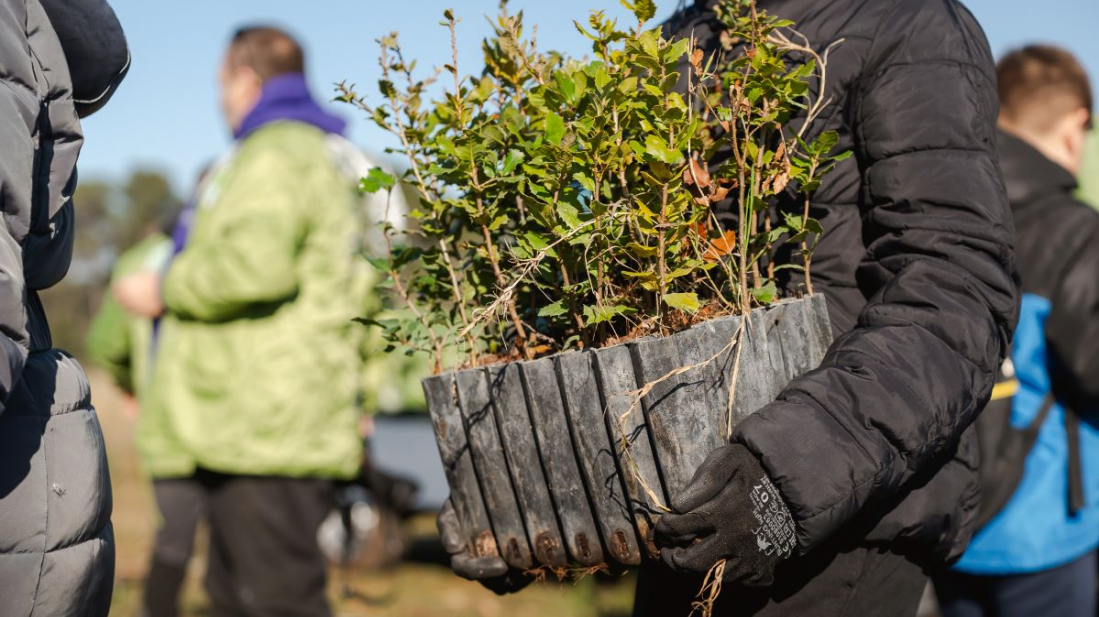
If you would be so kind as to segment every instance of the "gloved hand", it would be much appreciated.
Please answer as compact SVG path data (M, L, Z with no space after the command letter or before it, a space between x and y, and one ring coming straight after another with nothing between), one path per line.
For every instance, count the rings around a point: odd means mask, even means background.
M465 579L479 582L482 586L499 595L517 592L526 587L533 580L520 571L510 567L501 557L483 557L479 558L471 556L452 502L448 498L436 519L444 549L451 555L451 567L456 574Z
M663 515L655 527L655 542L661 549L662 560L673 570L704 574L721 559L727 560L723 580L751 586L766 586L772 583L776 566L792 554L796 541L796 529L790 512L754 455L744 445L735 444L722 447L711 453L695 473L690 483L679 494L672 497L671 504L676 513Z

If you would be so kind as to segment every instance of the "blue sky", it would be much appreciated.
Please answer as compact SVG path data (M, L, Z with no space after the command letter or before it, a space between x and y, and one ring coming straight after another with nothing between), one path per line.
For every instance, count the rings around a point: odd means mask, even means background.
M490 29L482 16L495 13L498 0L192 0L174 4L151 0L110 0L128 34L134 64L127 79L109 106L83 123L87 139L80 162L82 178L121 179L135 168L158 169L167 174L180 192L186 191L198 169L229 146L229 136L219 116L215 75L226 40L241 23L279 23L297 35L305 44L310 81L319 98L330 98L333 83L346 79L359 84L361 92L374 96L378 75L375 39L394 29L399 32L408 57L419 59L423 67L447 63L450 41L438 22L444 9L453 6L463 19L459 32L460 69L469 74L480 70L480 42ZM1076 53L1087 65L1095 82L1099 83L1099 0L972 0L966 3L984 26L996 55L1031 41L1056 42ZM512 11L524 10L528 25L537 24L540 47L580 55L588 50L587 42L573 28L572 19L585 19L590 8L604 9L628 23L632 19L616 0L511 0ZM351 139L361 146L378 152L393 144L389 137L350 109L336 104L333 108L351 121ZM677 0L658 0L660 20L673 12Z

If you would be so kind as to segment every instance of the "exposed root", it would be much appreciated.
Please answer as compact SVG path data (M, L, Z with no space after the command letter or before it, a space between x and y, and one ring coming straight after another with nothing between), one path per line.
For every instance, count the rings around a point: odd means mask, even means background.
M727 562L723 559L714 564L707 573L702 586L697 596L697 600L692 603L691 617L697 614L703 617L711 617L717 600L722 590L723 578Z
M574 583L577 583L586 578L600 574L610 574L610 569L608 565L604 563L585 567L575 567L571 569L570 574Z
M524 576L531 578L534 583L545 583L550 580L551 575L559 585L569 581L575 584L592 576L611 573L610 567L605 563L592 566L570 566L554 567L543 565L523 571Z
M744 332L748 331L746 327L751 316L750 314L744 316L737 331L734 336L734 343L736 346L736 351L732 375L729 386L727 407L726 414L726 441L731 440L733 428L734 397L739 377L740 364L743 346L739 344L743 336Z
M545 583L548 579L550 575L554 575L558 582L563 582L570 577L570 569L567 567L554 567L544 565L526 570L522 573L537 583Z

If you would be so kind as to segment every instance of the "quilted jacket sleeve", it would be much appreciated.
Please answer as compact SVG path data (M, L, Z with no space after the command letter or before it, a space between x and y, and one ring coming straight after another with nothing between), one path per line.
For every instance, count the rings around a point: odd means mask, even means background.
M21 89L32 80L29 58L24 61L24 55L10 54L12 59L0 64L0 79L14 81L10 87L0 80L0 151L0 275L0 414L20 378L28 352L29 344L25 311L26 289L22 245L30 226L34 149L31 137L35 117L36 99ZM27 41L20 20L26 20L26 15L0 14L0 41Z
M235 164L238 169L211 211L198 213L196 217L212 216L210 234L194 232L187 248L174 259L163 282L163 295L166 306L171 312L188 319L213 322L231 319L258 307L279 303L294 296L299 290L297 257L307 229L307 223L301 205L301 186L308 181L286 153L277 148L245 144Z
M868 300L855 328L835 341L820 368L793 382L778 400L739 425L734 438L758 454L796 518L803 553L822 542L858 514L899 494L919 474L932 473L950 459L961 436L986 403L1017 316L1017 294L1011 216L996 155L995 122L998 110L994 71L986 41L973 18L952 0L898 0L877 30L850 105L850 123L862 179L863 235L867 249L858 271L858 285Z

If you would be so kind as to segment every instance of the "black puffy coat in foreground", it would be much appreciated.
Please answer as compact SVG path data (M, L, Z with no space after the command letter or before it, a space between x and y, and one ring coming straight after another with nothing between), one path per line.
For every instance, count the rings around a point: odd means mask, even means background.
M792 21L818 51L843 38L830 56L826 91L835 101L809 133L838 130L841 150L852 149L855 156L840 164L814 197L814 212L826 230L814 257L814 290L825 293L837 339L820 368L793 382L776 401L740 424L733 437L757 454L795 516L801 553L830 540L862 543L885 542L919 560L932 563L959 556L969 541L979 500L976 443L970 425L986 403L1017 317L1017 293L1011 216L996 155L997 96L993 61L982 31L970 13L954 0L759 0L759 7ZM667 24L674 33L695 37L705 49L718 49L711 0L700 2ZM800 213L801 205L791 192L775 206ZM781 280L786 289L799 289L800 280Z

